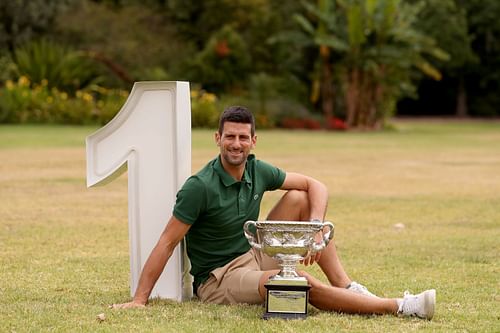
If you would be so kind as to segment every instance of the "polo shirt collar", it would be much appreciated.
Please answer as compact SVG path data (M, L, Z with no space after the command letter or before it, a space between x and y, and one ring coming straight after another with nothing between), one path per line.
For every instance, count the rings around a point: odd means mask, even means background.
M238 182L240 182L239 181L235 179L225 171L222 165L221 160L221 156L219 155L214 164L214 169L220 177L223 183L226 187L228 187ZM250 185L252 184L252 180L250 174L248 170L248 162L251 160L255 159L255 155L251 154L250 154L247 159L243 176L242 182L247 183L245 184Z

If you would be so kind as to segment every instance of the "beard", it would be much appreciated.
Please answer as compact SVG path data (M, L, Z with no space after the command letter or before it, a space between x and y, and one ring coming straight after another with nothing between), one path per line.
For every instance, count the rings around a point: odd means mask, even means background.
M221 152L221 155L225 162L232 166L240 166L246 162L248 156L248 152L241 151L241 153L236 155L231 154L231 151L225 150Z

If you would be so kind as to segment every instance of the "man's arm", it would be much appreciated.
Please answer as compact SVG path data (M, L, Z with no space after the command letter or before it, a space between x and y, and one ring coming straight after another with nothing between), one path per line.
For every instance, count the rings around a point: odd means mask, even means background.
M164 268L178 243L184 238L190 227L190 225L184 223L172 216L147 260L142 270L136 291L133 299L131 302L120 304L114 304L112 308L121 308L144 307L147 302L149 297L156 282L160 276Z
M317 219L323 222L326 213L328 202L328 190L324 184L313 178L297 173L286 173L286 177L280 189L285 190L297 190L306 191L308 194L310 209L310 213L309 220Z
M328 192L327 188L324 184L313 178L297 173L287 173L283 184L280 189L285 190L298 190L307 192L309 203L309 220L318 220L323 221L325 217L328 203ZM319 261L321 257L321 250L303 260L302 263L307 266ZM322 233L320 232L316 237L316 241L321 242L322 240Z

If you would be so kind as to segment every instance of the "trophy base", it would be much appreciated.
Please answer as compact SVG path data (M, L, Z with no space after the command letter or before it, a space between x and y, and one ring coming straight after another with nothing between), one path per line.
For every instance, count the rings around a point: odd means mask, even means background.
M265 286L267 290L266 305L266 311L262 319L278 318L285 319L305 319L307 316L307 310L309 291L311 287L305 278L301 278L297 279L281 279L275 280L271 279Z

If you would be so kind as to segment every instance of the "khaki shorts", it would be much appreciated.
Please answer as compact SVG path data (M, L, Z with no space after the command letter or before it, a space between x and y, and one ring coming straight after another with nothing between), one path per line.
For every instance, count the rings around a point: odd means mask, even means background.
M258 304L262 304L264 300L261 297L259 293L259 283L264 271L275 270L279 270L279 267L274 259L252 248L246 253L236 258L224 266L216 269L211 272L207 281L199 286L197 290L197 295L201 301L206 302L220 304L233 304L237 303Z

